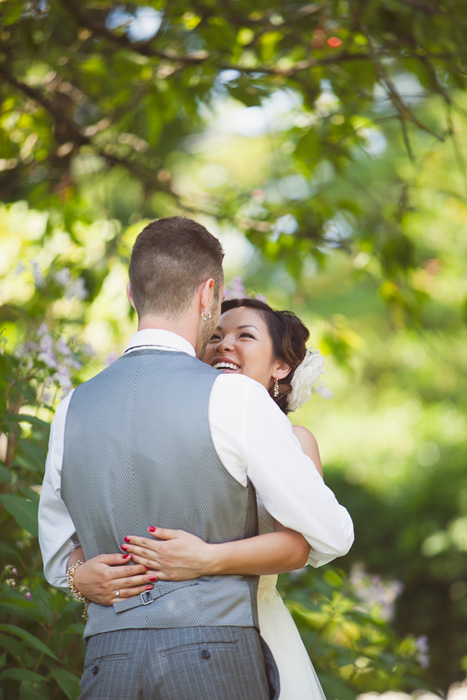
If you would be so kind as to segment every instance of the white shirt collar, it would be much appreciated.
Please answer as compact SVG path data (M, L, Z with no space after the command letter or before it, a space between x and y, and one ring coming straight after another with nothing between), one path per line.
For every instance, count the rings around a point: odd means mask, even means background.
M195 350L189 341L177 334L167 330L150 328L138 331L133 335L125 351L127 353L139 349L145 349L156 346L159 349L174 351L184 352L192 356L196 356Z

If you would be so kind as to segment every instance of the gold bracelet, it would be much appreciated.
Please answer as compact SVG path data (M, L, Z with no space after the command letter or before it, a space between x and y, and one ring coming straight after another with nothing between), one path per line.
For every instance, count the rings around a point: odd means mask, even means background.
M88 618L87 611L89 602L87 598L80 592L76 588L74 584L74 575L75 571L78 567L84 563L80 560L77 560L74 564L69 567L66 574L66 581L71 595L78 600L85 603L85 606L82 617L87 620Z

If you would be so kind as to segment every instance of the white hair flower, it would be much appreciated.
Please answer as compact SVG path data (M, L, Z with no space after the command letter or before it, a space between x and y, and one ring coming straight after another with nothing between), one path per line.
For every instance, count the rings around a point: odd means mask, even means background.
M316 384L320 377L325 371L323 367L325 361L320 352L316 349L307 349L305 357L301 364L297 368L291 381L292 391L287 398L287 404L289 411L293 412L302 406L311 396L312 387Z

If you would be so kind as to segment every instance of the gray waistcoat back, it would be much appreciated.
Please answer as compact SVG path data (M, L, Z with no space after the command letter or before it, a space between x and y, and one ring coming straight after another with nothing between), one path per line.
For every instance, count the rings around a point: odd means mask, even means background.
M218 372L185 353L150 349L128 353L91 380L76 389L70 401L66 420L62 482L62 496L73 520L87 560L97 554L118 552L126 535L148 536L147 525L186 530L213 544L257 535L256 501L253 487L240 485L223 466L213 446L208 419L209 396ZM160 628L220 625L257 626L256 607L257 577L217 576L182 582L156 582L153 591L106 607L90 603L85 636L126 628Z

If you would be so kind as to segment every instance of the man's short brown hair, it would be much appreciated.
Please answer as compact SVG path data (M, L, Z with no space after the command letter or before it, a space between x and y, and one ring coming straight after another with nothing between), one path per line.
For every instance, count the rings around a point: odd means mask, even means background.
M184 217L171 217L157 220L146 226L136 239L131 256L129 271L132 296L139 317L147 315L178 316L187 310L194 294L201 283L212 277L215 282L215 291L218 295L223 279L222 263L224 254L221 244L203 225Z

